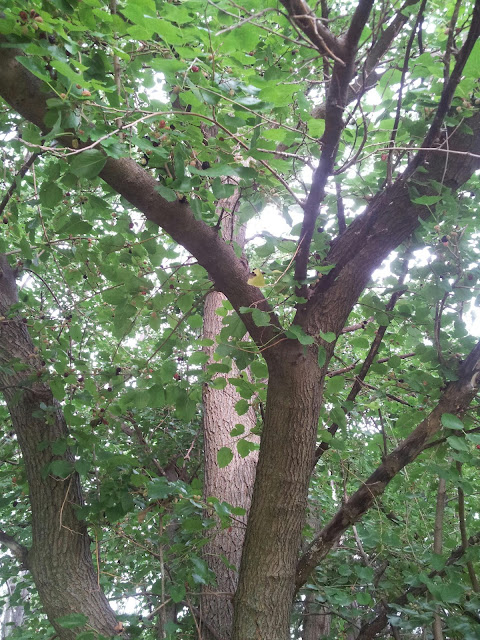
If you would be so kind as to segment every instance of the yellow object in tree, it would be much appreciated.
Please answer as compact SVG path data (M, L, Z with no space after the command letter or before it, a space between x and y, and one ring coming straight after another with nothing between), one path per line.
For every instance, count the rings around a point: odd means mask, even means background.
M248 284L254 286L261 287L266 285L265 280L263 275L259 268L257 268L252 271L248 280Z

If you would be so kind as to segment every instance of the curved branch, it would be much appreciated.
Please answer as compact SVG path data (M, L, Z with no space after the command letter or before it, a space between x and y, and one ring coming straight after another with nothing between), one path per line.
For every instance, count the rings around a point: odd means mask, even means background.
M419 2L421 0L407 0L397 12L387 27L369 51L357 77L348 89L347 104L359 99L364 93L375 85L381 75L376 73L375 69L387 51L388 51L396 37L408 20L410 16L402 13L407 7ZM313 110L312 115L315 118L324 119L326 106L325 103L319 105Z
M354 304L367 284L371 274L396 247L407 239L419 224L419 218L426 219L432 214L429 207L411 202L408 182L400 179L375 196L363 213L352 222L344 233L335 240L325 260L325 264L336 265L329 273L323 276L311 290L308 302L298 310L296 322L310 335L318 335L319 331L340 333ZM433 151L427 155L427 171L423 173L416 184L421 195L439 195L430 185L436 182L443 182L443 186L453 192L460 188L480 166L480 111L467 121L472 133L456 131L449 139L450 148L454 153L437 153Z
M29 549L23 545L17 542L14 537L13 537L1 530L0 531L0 543L7 547L21 564L22 568L28 570L29 568L29 561L28 557L29 553Z
M339 510L333 518L314 539L297 565L296 590L301 588L320 561L328 554L332 547L349 527L359 521L383 493L390 482L404 467L414 461L423 450L428 440L442 428L441 417L444 413L462 414L478 392L480 384L480 342L478 342L465 361L461 369L458 381L449 384L436 407L418 426L415 430L386 457L384 461Z
M156 191L158 184L152 175L130 158L117 158L108 157L105 165L99 175L105 182L146 216L150 220L166 231L172 238L192 254L213 279L217 289L223 292L238 312L240 307L255 307L270 313L271 325L266 327L257 327L252 319L252 313L244 314L242 318L250 334L260 347L270 342L280 328L279 322L260 289L248 284L249 272L248 265L235 254L233 247L221 238L216 229L197 219L187 202L179 201L169 202ZM42 82L17 61L15 57L24 55L19 49L0 47L0 96L21 115L47 133L44 121L47 111L46 101L54 94L45 93ZM70 137L59 137L60 143L70 147ZM0 42L6 43L5 38L1 37Z
M39 156L42 154L40 153L30 153L27 158L23 165L14 178L11 185L7 191L0 204L0 214L1 216L10 199L13 194L16 187L18 179L22 179L26 174L28 170Z
M308 6L304 0L280 0L281 4L286 8L289 16L292 21L307 37L323 56L325 55L337 61L341 64L344 64L341 58L341 47L339 41L314 13Z

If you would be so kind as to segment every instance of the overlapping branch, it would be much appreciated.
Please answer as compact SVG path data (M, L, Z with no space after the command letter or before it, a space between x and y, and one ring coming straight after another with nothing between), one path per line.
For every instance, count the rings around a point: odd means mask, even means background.
M179 201L169 202L157 192L158 183L152 175L130 158L108 158L99 176L111 187L145 215L150 220L166 231L171 237L193 255L213 279L217 289L223 292L237 310L241 307L258 308L271 314L271 326L258 328L254 323L251 314L244 314L243 319L250 334L259 346L269 343L280 328L278 320L259 289L248 284L249 271L246 263L236 256L233 247L220 237L217 230L196 218L187 202ZM19 49L0 47L0 95L23 117L36 125L46 134L47 129L44 123L47 107L46 101L54 95L45 93L41 82L15 59L23 54ZM71 136L59 137L60 142L66 146L71 144Z
M359 521L363 516L383 493L390 482L404 467L414 461L423 450L428 440L442 428L441 417L444 413L462 415L478 392L480 385L480 341L467 357L459 374L459 380L449 384L436 407L418 426L415 430L386 457L383 462L339 510L332 519L315 538L297 565L296 590L301 588L317 565L328 554L332 547L349 527Z
M15 557L20 563L23 568L28 569L29 564L28 559L28 555L29 551L27 547L17 542L14 537L11 536L3 531L0 530L0 544L2 544L10 550Z
M326 264L335 265L331 271L320 279L310 293L309 301L297 314L297 321L311 335L318 335L319 331L333 331L338 335L342 329L350 311L368 282L371 274L393 250L406 240L418 225L419 218L426 219L431 215L430 207L411 202L408 181L398 180L374 197L365 211L352 222L344 233L336 239L325 259ZM457 129L449 140L449 149L463 153L444 154L433 151L426 156L427 170L421 176L422 184L416 183L420 195L438 195L432 184L443 182L444 187L455 191L463 185L480 166L480 112L467 121L471 132L462 132Z
M280 0L282 4L286 9L290 18L295 25L299 27L321 54L327 56L343 65L341 58L342 53L339 41L315 14L310 8L304 0Z
M372 640L387 626L389 609L393 611L397 608L405 606L411 601L420 597L426 593L428 588L426 583L418 586L409 588L402 594L395 598L394 602L388 604L384 602L378 611L376 618L370 622L364 624L360 630L356 640ZM467 547L462 544L453 551L446 562L445 567L452 566L462 558L466 551ZM478 546L480 543L480 531L468 539L468 547L473 546ZM432 571L428 575L428 579L431 580L438 576L442 577L446 573L445 569Z
M360 36L369 16L374 0L360 0L355 11L346 34L342 39L340 47L341 59L335 61L327 95L325 117L325 132L322 138L322 152L318 166L314 173L311 188L304 206L304 216L295 263L295 279L300 283L306 279L310 248L319 212L319 207L325 196L325 187L328 179L332 174L341 134L344 128L343 113L347 103L348 89L355 70L354 62ZM305 297L307 293L307 286L303 285L298 288L298 293ZM294 18L298 24L304 28L303 23L299 23L298 18ZM298 12L294 10L294 17Z

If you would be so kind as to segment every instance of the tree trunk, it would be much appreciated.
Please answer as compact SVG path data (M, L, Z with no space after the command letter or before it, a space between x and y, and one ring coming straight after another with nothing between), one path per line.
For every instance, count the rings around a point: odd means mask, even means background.
M274 357L269 358L269 383L266 416L262 435L257 473L241 565L239 585L235 598L235 610L233 634L234 640L282 640L289 638L290 613L294 591L295 572L301 541L301 532L306 518L307 492L313 462L319 412L322 396L321 376L315 349L305 348L287 339Z
M332 616L327 607L323 606L317 601L315 592L309 592L307 593L303 602L303 625L302 640L321 640L329 635L331 627ZM320 515L320 510L310 503L309 508L308 523L317 535L321 529L322 523Z
M330 633L331 623L331 615L326 607L323 606L316 603L314 594L310 593L306 597L304 603L304 614L302 640L321 640L328 637Z
M53 461L62 460L73 463L74 459L69 450L62 456L53 454L49 445L67 437L68 433L64 417L47 383L39 381L44 375L44 370L30 338L24 319L9 313L10 307L18 301L14 274L5 257L0 254L0 315L5 318L0 324L0 386L8 408L23 457L29 488L32 517L32 545L28 557L28 563L43 606L49 619L61 640L73 640L81 629L93 630L107 636L115 635L118 630L115 617L98 583L98 577L93 565L90 549L90 541L85 523L76 518L76 508L83 504L79 475L73 471L65 480L46 470ZM73 613L84 614L88 619L87 625L74 629L66 629L59 625L57 618Z
M233 617L233 596L237 588L238 572L244 539L247 517L250 506L258 454L254 451L244 458L239 455L235 445L238 439L229 435L236 424L243 424L244 430L243 435L253 442L259 442L258 436L248 436L256 423L256 417L252 406L245 415L239 416L234 407L241 398L235 387L228 383L224 389L216 389L206 384L203 391L204 423L204 493L206 498L212 496L223 502L245 509L245 516L236 516L228 528L216 527L212 532L209 542L204 551L204 556L209 567L216 575L216 588L210 587L204 590L202 597L202 620L206 623L202 635L203 640L214 640L216 636L225 640L231 637ZM215 342L212 346L206 348L209 357L208 364L215 362L213 357L216 347L216 341L223 326L221 317L216 312L226 298L223 294L213 291L205 299L203 336ZM222 232L228 241L235 241L243 248L244 240L244 228L236 234L234 210L239 196L237 192L231 198L223 202ZM229 447L233 453L233 459L227 467L219 468L217 461L217 453L221 447ZM214 377L238 377L240 373L233 361L230 374L218 374Z
M15 580L10 579L6 582L5 586L8 598L8 602L1 616L0 625L0 640L3 640L9 636L13 632L16 627L20 627L23 623L24 615L24 607L21 605L11 605L10 600L15 590ZM21 599L24 600L28 597L28 593L26 589L22 589L21 594Z
M440 555L442 554L443 546L443 534L444 516L446 500L446 479L440 476L438 485L436 507L436 512L434 528L434 535L433 550L435 554ZM438 605L434 616L433 629L432 627L434 640L444 640L443 631L442 618L440 614L441 609Z

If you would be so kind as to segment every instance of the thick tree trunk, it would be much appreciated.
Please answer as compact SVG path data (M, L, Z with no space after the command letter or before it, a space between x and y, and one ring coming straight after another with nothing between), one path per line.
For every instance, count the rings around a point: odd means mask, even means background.
M259 442L258 436L248 436L256 423L256 417L252 406L246 414L239 416L234 407L241 398L235 387L228 382L224 389L216 389L206 384L203 391L204 423L204 493L206 498L212 496L223 502L245 509L245 516L236 516L230 527L223 529L219 526L214 529L204 553L208 566L216 575L216 587L205 589L202 598L202 620L206 623L203 632L203 640L215 640L215 635L225 640L231 637L233 617L233 596L237 588L238 572L244 540L247 518L253 489L258 453L254 451L244 458L239 455L236 446L237 437L232 437L230 433L238 423L244 426L243 435L253 442ZM223 326L221 317L216 312L226 298L221 292L213 291L205 299L203 334L205 338L213 340L215 344L205 349L209 356L208 364L214 363L214 354L218 337ZM245 229L236 230L234 213L239 197L237 190L232 197L219 203L216 210L222 218L222 230L224 238L229 242L234 241L243 247L244 243ZM228 467L218 468L217 453L221 447L230 447L234 456ZM230 374L218 374L214 377L237 377L240 373L233 362Z
M59 617L74 613L84 614L89 620L85 628L111 637L118 631L115 617L99 585L90 552L90 541L85 523L76 518L76 508L83 503L78 473L72 472L65 480L46 470L52 461L61 459L74 463L74 458L68 450L63 456L53 455L50 444L68 437L68 432L63 415L47 384L39 382L43 369L22 318L9 312L10 307L18 301L14 274L5 257L0 255L0 315L4 318L0 323L0 384L21 450L28 480L32 515L32 546L28 556L28 563L43 606L49 619L61 640L73 640L81 629L65 629L56 622Z
M240 396L233 385L228 384L225 388L220 390L205 385L203 396L204 409L205 497L211 496L237 507L249 510L255 475L257 452L253 452L244 459L239 455L235 445L238 438L231 437L230 433L236 424L243 424L246 437L256 424L255 412L252 407L245 415L239 416L235 409L235 404L240 400ZM217 576L216 588L210 588L204 592L202 600L202 617L209 627L213 628L222 639L230 638L233 615L232 599L237 585L238 571L244 539L247 515L235 517L230 527L223 529L219 527L215 528L205 551L204 555L209 567ZM225 298L220 292L212 292L207 297L204 308L204 337L215 340L222 327L222 318L215 313ZM233 459L227 467L219 468L217 461L217 453L221 447L229 447L233 453ZM233 369L226 377L237 377L239 373L233 363ZM213 362L213 354L216 344L209 348L209 362ZM258 436L248 436L249 441L258 441ZM228 568L223 559L224 557L233 568ZM209 639L208 626L204 638ZM213 595L207 595L213 591Z
M294 591L295 572L301 541L301 532L305 521L308 484L313 464L318 418L322 395L320 371L317 364L316 351L286 340L274 358L269 358L269 383L265 423L261 439L261 447L249 521L242 558L239 584L236 595L233 640L288 640L290 613Z

